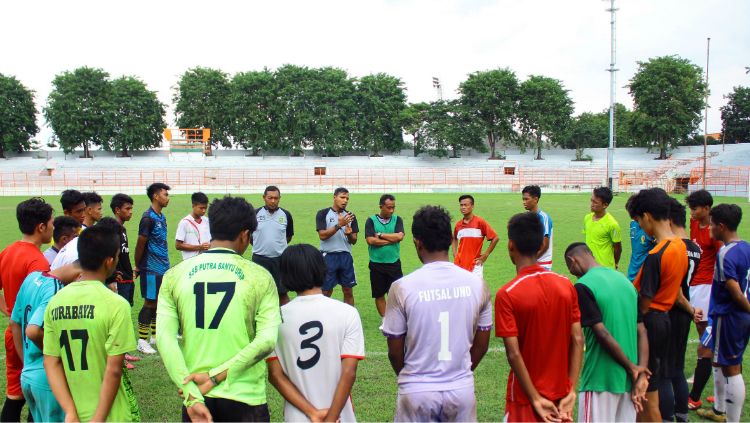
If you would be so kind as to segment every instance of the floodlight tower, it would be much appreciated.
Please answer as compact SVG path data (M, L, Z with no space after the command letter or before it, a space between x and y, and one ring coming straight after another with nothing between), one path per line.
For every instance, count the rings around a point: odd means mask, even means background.
M611 56L610 65L607 70L610 74L610 97L609 120L609 139L607 155L607 186L613 190L614 166L613 159L616 142L615 135L615 102L616 95L615 91L616 87L616 72L619 70L615 68L616 58L616 15L615 0L610 0L610 8L606 10L610 12L611 20Z
M439 78L438 77L434 77L432 78L433 86L436 90L437 97L438 101L442 101L443 99L443 95L442 86Z

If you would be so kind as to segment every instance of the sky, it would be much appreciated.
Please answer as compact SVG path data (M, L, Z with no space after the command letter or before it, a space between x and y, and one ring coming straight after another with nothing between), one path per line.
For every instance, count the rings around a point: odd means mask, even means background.
M41 111L51 90L54 75L83 66L103 68L114 78L124 75L138 76L168 107L167 122L173 126L172 96L180 74L195 66L218 68L229 74L290 64L314 67L330 66L342 68L355 78L382 71L402 79L410 103L438 99L431 78L441 78L444 98L456 98L458 85L472 72L508 67L522 80L532 74L560 79L575 103L575 114L605 110L609 104L610 21L609 0L488 0L460 1L442 0L298 1L284 0L266 1L188 0L76 1L0 1L0 52L0 73L14 76L35 92L37 108ZM664 55L677 55L706 68L706 40L710 36L709 103L708 133L721 131L719 109L734 86L750 86L745 67L750 66L750 0L617 0L617 100L631 109L633 104L626 85L637 69L637 62ZM51 132L40 115L38 141L46 144Z

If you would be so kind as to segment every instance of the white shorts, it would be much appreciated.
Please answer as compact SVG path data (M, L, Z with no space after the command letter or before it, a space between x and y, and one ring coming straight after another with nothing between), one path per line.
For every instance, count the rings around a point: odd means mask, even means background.
M475 265L472 271L472 273L482 279L483 279L483 265L477 265L479 264Z
M711 288L711 284L703 284L689 287L690 303L694 308L701 308L703 311L703 317L702 321L707 321L709 309L710 298Z
M636 411L629 393L617 394L605 392L583 391L579 393L578 422L634 422L636 419Z
M473 385L465 388L446 391L432 391L403 394L399 393L397 397L397 403L393 422L433 422L437 421L470 422L477 421L475 392Z

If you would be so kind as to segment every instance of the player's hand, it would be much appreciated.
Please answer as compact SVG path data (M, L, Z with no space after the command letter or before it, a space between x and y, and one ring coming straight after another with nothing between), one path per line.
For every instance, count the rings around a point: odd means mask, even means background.
M80 422L80 420L77 414L77 412L73 412L71 413L66 413L65 416L65 423L76 423Z
M644 366L639 366L634 364L629 368L631 380L636 383L641 374L645 375L645 379L649 379L652 373L648 368Z
M210 412L204 403L198 402L192 406L187 408L187 412L189 417L192 422L213 422L213 420Z
M107 283L107 287L112 291L116 293L118 292L117 288L117 284L116 282L112 282L108 284Z
M333 416L328 414L328 410L326 410L327 412L322 421L323 422L331 422L340 423L340 416Z
M703 308L697 307L695 309L694 307L694 312L693 319L695 323L699 323L703 321L704 313L702 309Z
M486 254L482 254L474 260L475 267L476 266L483 266L488 257Z
M325 409L317 409L307 415L308 419L312 422L321 422L325 421L325 419L328 413L329 409L327 408Z
M188 375L183 381L183 384L187 384L191 381L195 383L199 389L202 395L206 395L212 389L216 386L211 380L208 373L204 372L205 373L196 373Z
M202 250L204 251L209 249L210 244L208 243L204 243L200 245L201 249Z
M350 225L346 225L348 226L344 226L344 234L346 235L350 235L352 233L352 229Z
M557 407L560 413L560 419L565 422L573 422L573 409L576 404L576 392L571 389L570 392L557 403Z
M559 410L555 404L551 401L545 398L540 396L539 399L532 401L532 405L536 413L541 417L544 422L560 422L562 421Z
M637 412L643 411L644 407L644 402L648 401L646 396L646 392L648 387L648 379L643 372L641 374L633 385L631 392L631 399Z
M338 219L338 225L341 229L341 227L345 227L351 221L349 218L350 214L348 213L343 214L345 215L340 215Z
M113 275L114 277L114 281L120 283L118 282L122 282L123 278L123 276L122 272L118 271L115 271Z
M139 268L135 267L133 269L134 280L135 278L139 278L140 274Z

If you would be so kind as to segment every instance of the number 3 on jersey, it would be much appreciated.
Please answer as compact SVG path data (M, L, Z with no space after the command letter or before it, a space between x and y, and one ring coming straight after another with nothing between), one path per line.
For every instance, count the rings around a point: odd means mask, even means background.
M205 298L206 294L210 295L222 292L225 293L209 326L208 329L217 329L234 295L236 282L201 282L194 285L194 293L196 297L195 310L195 314L196 328L205 329Z
M321 353L319 347L313 343L323 336L323 324L319 321L310 321L300 326L299 331L300 335L306 335L313 329L317 329L317 332L308 338L302 340L300 346L300 350L309 349L315 350L312 357L306 360L302 360L299 356L297 360L297 366L301 369L306 370L315 366L320 359Z

